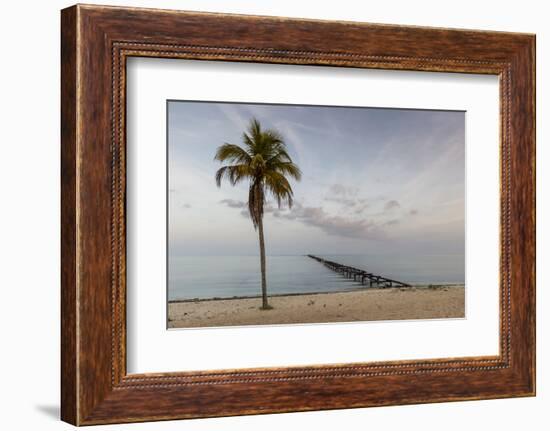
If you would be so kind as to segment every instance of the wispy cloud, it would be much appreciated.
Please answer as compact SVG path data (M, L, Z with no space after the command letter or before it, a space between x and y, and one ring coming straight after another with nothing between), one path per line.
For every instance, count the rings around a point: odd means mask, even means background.
M221 164L212 161L216 148L224 142L240 144L243 132L252 116L257 117L265 127L274 127L284 135L292 157L303 170L301 182L292 182L295 200L295 208L279 210L273 201L266 203L266 233L270 239L267 245L282 253L293 253L297 250L320 249L341 250L345 252L384 252L419 249L424 254L436 249L427 244L432 240L446 245L436 251L455 250L456 244L464 235L464 114L457 112L317 107L302 107L279 105L174 102L169 104L169 198L171 205L171 232L180 232L189 253L205 244L211 244L216 226L222 234L226 253L242 253L243 238L249 235L254 247L256 238L247 219L248 186L244 183L235 187L225 184L219 189L215 187L214 174ZM364 238L385 238L375 245ZM449 226L447 221L457 219Z
M333 202L348 207L353 207L357 205L357 201L353 199L344 198L336 197L326 197L324 200L328 202Z
M385 233L376 222L371 220L351 218L338 215L332 215L328 213L321 207L311 207L305 206L296 202L292 209L288 211L275 211L273 215L279 218L298 221L306 225L319 228L329 235L351 238L374 239L381 239L385 237Z
M346 197L351 196L355 196L359 193L359 188L356 186L347 186L342 184L336 183L330 186L329 192L334 195L338 196L342 196Z
M357 196L359 192L359 188L356 186L349 186L342 184L338 183L330 184L327 194L327 196L323 199L328 202L332 202L349 208L354 207L364 202L364 199L358 199Z
M399 202L395 200L389 200L384 206L384 208L386 211L390 211L399 208L400 206Z
M246 202L241 201L232 199L224 199L220 201L220 203L225 205L230 208L242 208L246 206Z

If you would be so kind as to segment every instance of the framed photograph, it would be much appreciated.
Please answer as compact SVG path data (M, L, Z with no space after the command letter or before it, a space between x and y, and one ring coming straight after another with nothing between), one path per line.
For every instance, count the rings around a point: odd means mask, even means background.
M61 416L68 423L83 425L528 396L535 395L535 35L82 5L62 10L61 42L62 54L62 346Z
M168 257L168 328L174 328L424 319L465 317L465 111L276 104L261 104L170 100L167 105L168 127ZM239 144L223 142L228 137Z

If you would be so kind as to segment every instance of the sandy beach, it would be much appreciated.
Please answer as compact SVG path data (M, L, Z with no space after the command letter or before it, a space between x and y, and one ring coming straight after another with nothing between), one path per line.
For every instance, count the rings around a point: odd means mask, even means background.
M463 318L465 313L465 290L463 285L373 289L365 289L346 292L272 296L268 299L273 310L260 310L261 298L243 298L178 301L170 302L168 306L168 328L179 328L254 325L267 324L316 323L441 318Z

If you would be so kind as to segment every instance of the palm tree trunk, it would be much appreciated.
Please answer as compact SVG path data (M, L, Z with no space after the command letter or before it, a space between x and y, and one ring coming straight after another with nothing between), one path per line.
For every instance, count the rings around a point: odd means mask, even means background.
M261 276L262 300L262 309L266 310L271 308L268 303L267 295L266 276L266 266L265 247L263 227L263 217L260 216L258 226L259 235L260 251Z

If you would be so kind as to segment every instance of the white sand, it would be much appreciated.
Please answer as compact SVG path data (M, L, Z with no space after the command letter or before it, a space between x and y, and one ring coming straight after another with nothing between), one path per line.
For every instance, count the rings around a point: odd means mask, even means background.
M269 297L269 304L273 306L273 310L260 310L261 298L247 298L215 300L199 300L187 302L169 302L169 328L229 326L272 324L341 322L363 321L443 318L460 318L465 316L465 286L444 286L432 288L428 287L369 289L347 292L277 296Z

